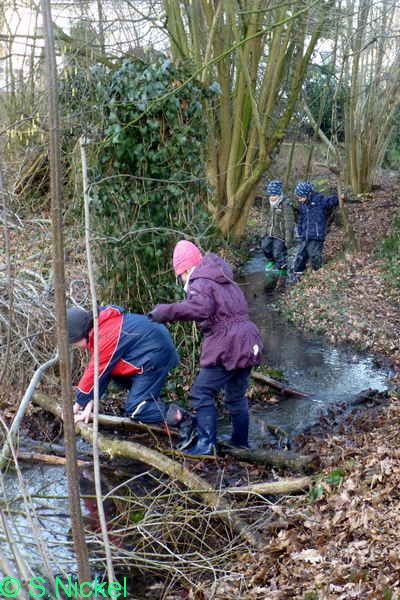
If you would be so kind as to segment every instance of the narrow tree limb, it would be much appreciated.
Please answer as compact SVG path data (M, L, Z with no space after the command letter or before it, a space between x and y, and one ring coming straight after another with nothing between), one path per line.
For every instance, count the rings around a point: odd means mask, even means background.
M251 371L251 377L256 380L266 384L278 390L283 394L301 397L309 397L309 394L300 391L290 387L286 386L282 383L274 379L260 373L256 371Z
M308 118L315 132L320 138L321 140L335 156L335 147L327 137L319 125L314 118L310 109L305 101L303 101L303 107Z
M230 506L213 487L208 484L204 479L193 473L183 465L167 457L155 450L146 447L135 442L114 439L99 433L98 440L99 450L110 457L126 457L147 464L181 483L201 497L205 504L218 511L218 516L225 521L246 541L253 546L258 546L257 537L249 530L249 526L245 523L235 514ZM33 401L56 416L61 417L62 409L58 402L41 394L36 394ZM76 424L76 432L92 444L93 430L91 426L80 422Z
M93 467L96 497L98 515L103 542L106 561L107 575L109 584L115 580L115 575L112 557L112 553L103 500L100 465L100 450L98 444L98 419L100 398L99 389L99 327L98 310L95 275L95 266L91 246L91 223L89 187L86 147L84 138L81 135L80 140L82 176L84 204L85 228L85 242L88 274L90 287L90 294L92 306L93 326L93 352L92 356L94 372L93 373L93 451Z
M24 461L41 462L50 464L61 465L66 464L65 452L63 446L55 445L48 443L39 443L35 444L35 440L30 440L26 448L25 445L18 450L17 459ZM131 471L121 466L110 465L105 462L101 466L102 471L109 472L115 477L120 477L131 478ZM78 467L93 467L92 453L83 454L81 451L77 460ZM24 439L24 444L27 442Z
M8 461L10 454L10 446L13 445L22 420L29 405L36 387L46 370L58 362L58 353L54 357L38 367L38 368L33 375L27 389L26 390L20 404L11 426L8 432L6 432L6 439L0 454L0 471L4 468Z
M222 443L220 446L223 453L233 456L241 461L257 464L274 466L279 468L283 468L287 467L295 471L304 472L314 472L318 467L318 457L310 455L303 455L289 451L270 449L260 449L238 448Z
M174 429L170 428L168 432L164 427L156 425L140 423L132 421L130 418L107 415L103 414L98 414L98 420L99 424L106 427L121 427L125 428L129 430L140 431L144 432L145 431L164 434L167 435L171 434L172 438L178 436L178 432Z
M284 479L274 482L265 482L249 485L237 487L224 488L221 492L235 495L244 494L275 495L282 494L286 494L306 489L312 485L313 481L312 477L300 477L298 478L290 478Z
M88 550L84 531L79 491L77 483L78 473L76 462L76 451L74 431L74 419L71 401L73 396L71 380L70 355L66 318L65 277L65 264L63 187L64 183L61 165L61 148L60 119L58 103L58 83L56 57L51 9L51 0L41 0L47 71L49 150L52 239L57 343L59 355L61 390L64 418L64 441L66 448L66 468L68 487L69 509L71 524L73 544L77 562L79 582L90 580L90 570Z
M30 452L18 451L17 456L18 459L23 461L38 462L55 465L66 465L66 458L64 457L51 455L35 452ZM77 459L77 466L80 467L92 465L92 463L84 460Z

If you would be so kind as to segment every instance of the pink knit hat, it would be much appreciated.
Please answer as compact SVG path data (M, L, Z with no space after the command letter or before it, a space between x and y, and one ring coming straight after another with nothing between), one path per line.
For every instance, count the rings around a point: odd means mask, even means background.
M200 263L202 259L202 255L199 249L192 242L185 240L180 240L176 245L173 254L173 266L176 276L178 276Z

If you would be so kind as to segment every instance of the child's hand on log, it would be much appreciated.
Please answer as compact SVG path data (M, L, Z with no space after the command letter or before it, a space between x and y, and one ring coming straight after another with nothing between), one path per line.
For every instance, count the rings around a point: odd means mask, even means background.
M75 424L82 421L87 424L89 422L91 415L93 407L93 401L89 401L87 405L82 410L81 406L77 403L74 404L74 421ZM75 408L76 406L79 408Z

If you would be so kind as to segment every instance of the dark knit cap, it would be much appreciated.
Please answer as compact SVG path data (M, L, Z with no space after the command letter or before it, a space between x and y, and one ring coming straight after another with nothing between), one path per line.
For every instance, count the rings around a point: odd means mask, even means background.
M67 328L69 340L71 344L75 343L86 337L93 326L93 321L92 314L83 308L81 307L72 307L67 310Z

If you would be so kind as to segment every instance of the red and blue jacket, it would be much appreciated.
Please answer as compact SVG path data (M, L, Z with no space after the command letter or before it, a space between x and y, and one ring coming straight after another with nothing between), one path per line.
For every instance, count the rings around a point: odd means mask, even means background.
M123 309L117 306L110 305L99 309L99 397L103 395L112 377L131 377L151 369L156 369L168 363L171 369L179 363L179 357L169 332L165 326L151 321L146 316L132 313L125 313ZM79 383L76 395L76 400L83 408L93 398L94 384L94 329L89 332L88 347L91 354L90 360Z

